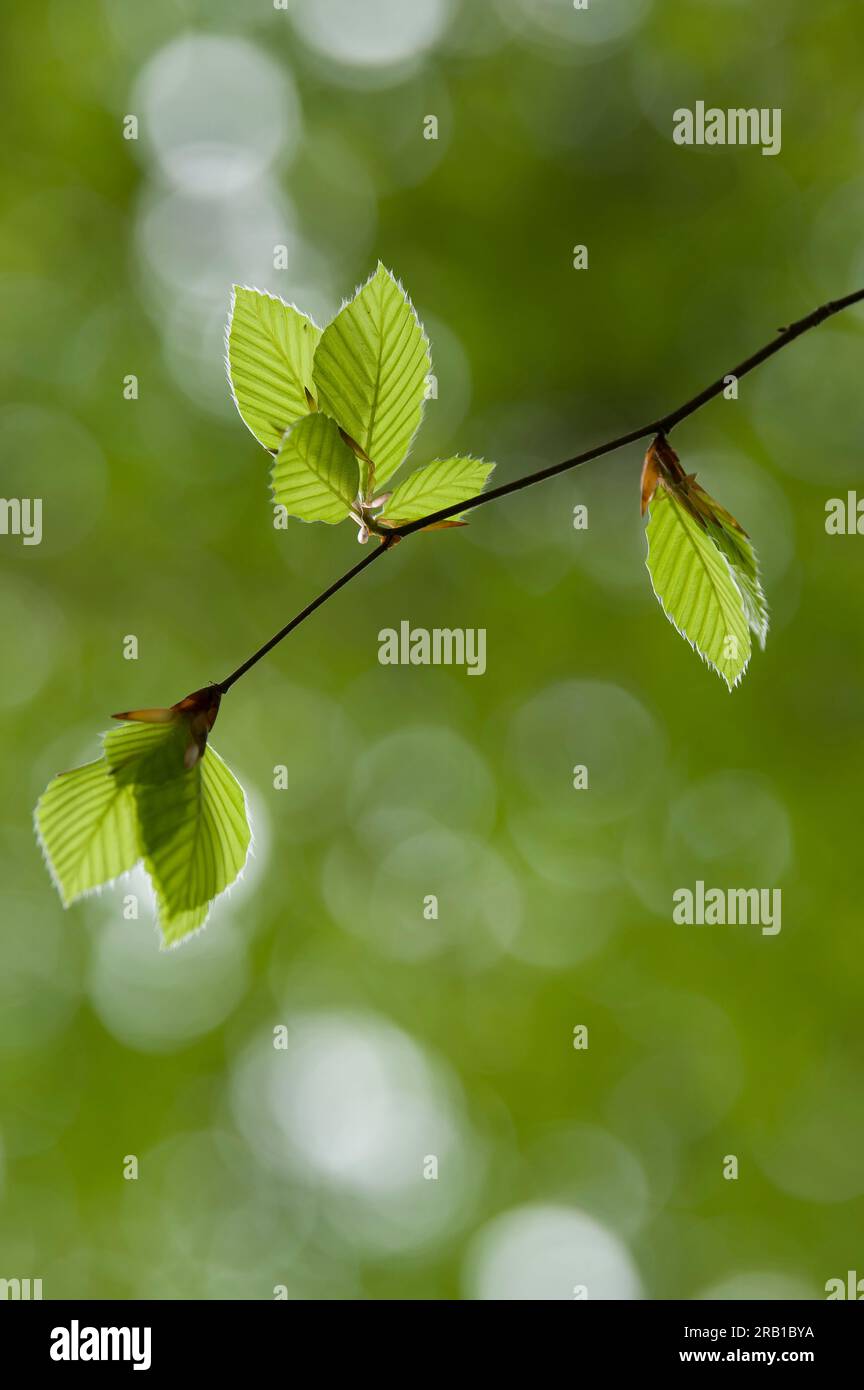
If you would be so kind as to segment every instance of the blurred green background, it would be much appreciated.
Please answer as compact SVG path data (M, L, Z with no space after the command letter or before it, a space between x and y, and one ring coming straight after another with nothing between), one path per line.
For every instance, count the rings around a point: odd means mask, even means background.
M859 484L864 316L856 309L797 343L675 432L683 462L749 529L761 554L773 621L768 647L732 696L666 622L649 588L638 508L638 447L480 511L467 531L416 536L345 591L230 692L213 739L250 794L256 852L243 882L180 950L161 952L142 878L62 911L32 836L32 805L52 774L94 755L112 709L171 702L228 672L359 555L350 527L272 526L265 455L237 417L224 381L224 324L233 281L269 289L326 321L381 257L403 279L431 336L438 386L413 457L470 451L498 461L497 482L555 461L677 405L797 316L864 283L861 70L864 12L857 0L593 0L585 13L563 0L314 0L148 0L3 5L4 168L0 190L0 494L44 499L42 545L0 535L3 756L0 766L0 1278L42 1278L44 1297L289 1298L569 1297L583 1283L593 1298L824 1297L825 1281L864 1267L861 912L861 539L825 536L825 502ZM378 665L378 631L400 623L487 628L488 672ZM695 104L782 108L782 150L675 147L671 112ZM695 884L783 889L783 931L672 925L672 892ZM572 790L574 764L589 766L589 791ZM572 529L575 504L589 506L588 531ZM140 894L139 919L123 918L127 893ZM439 896L439 920L423 919L425 895ZM574 245L588 246L589 269L573 270ZM724 1156L738 1156L739 1180L723 1180ZM125 1156L139 1158L138 1181L123 1180Z

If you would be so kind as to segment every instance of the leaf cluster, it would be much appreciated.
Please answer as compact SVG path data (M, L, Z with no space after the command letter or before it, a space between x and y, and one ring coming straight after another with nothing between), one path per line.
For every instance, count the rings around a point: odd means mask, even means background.
M244 792L233 774L209 743L193 759L188 751L199 746L191 714L173 710L141 712L172 717L125 724L103 735L101 758L52 779L34 811L37 836L65 906L142 864L152 883L164 945L172 945L205 924L212 901L235 881L245 865L251 839Z
M407 458L422 420L431 364L428 340L408 295L382 263L323 330L292 304L257 290L235 285L227 336L227 365L234 401L246 425L273 458L271 481L274 504L301 521L334 524L352 519L362 542L477 495L495 466L468 455L434 460L405 477L392 491L381 491Z

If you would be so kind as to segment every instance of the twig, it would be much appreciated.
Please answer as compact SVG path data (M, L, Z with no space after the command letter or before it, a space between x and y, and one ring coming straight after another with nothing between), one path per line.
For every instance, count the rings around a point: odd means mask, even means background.
M494 501L555 476L649 436L667 436L674 427L724 391L729 376L740 379L804 333L853 304L864 301L864 288L843 298L829 302L779 332L771 342L733 368L678 408L658 419L564 461L454 504L394 529L377 548L339 578L309 604L225 680L218 684L223 694L244 674L325 602L390 548L397 539L402 539L430 525Z
M227 678L217 685L224 695L233 684L284 638L353 578L369 566L393 544L395 538L388 537L380 545L344 574L319 595Z

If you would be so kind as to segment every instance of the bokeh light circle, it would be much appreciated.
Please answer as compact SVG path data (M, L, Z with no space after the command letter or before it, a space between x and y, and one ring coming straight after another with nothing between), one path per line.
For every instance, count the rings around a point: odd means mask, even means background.
M633 812L651 793L663 763L664 739L656 720L632 694L617 686L601 682L575 680L552 685L526 702L513 718L510 733L511 764L523 787L540 804L558 806L570 826L607 824L618 820ZM574 769L578 764L588 768L588 789L573 789Z
M355 0L298 0L292 10L293 22L302 39L317 53L347 67L374 69L404 64L423 55L442 35L450 16L449 0L380 0L371 6L358 4Z
M184 940L175 950L159 950L155 927L149 920L149 890L143 871L137 870L106 898L107 917L97 942L90 972L89 991L92 1006L109 1032L126 1046L145 1053L172 1052L210 1032L224 1022L244 993L248 977L247 954L244 940L228 921L225 898L212 912L206 930ZM123 901L133 893L139 901L139 919L124 920Z
M463 1224L477 1196L485 1158L464 1112L464 1099L456 1079L412 1037L385 1018L362 1009L308 1008L289 1014L274 1032L252 1041L234 1068L231 1097L239 1126L260 1163L313 1194L324 1195L331 1239L342 1248L389 1251L417 1248L440 1240ZM276 1031L285 1026L284 1045L276 1045ZM433 1158L437 1167L434 1179L425 1175Z
M641 1296L639 1275L626 1244L596 1220L573 1206L527 1205L507 1212L490 1222L472 1241L465 1264L464 1279L466 1297L482 1300L568 1300L576 1298L631 1300Z
M301 131L300 106L289 70L244 39L189 33L171 41L151 58L139 79L132 100L132 111L139 113L144 147L152 152L163 175L175 185L196 193L214 193L223 197L235 195L264 174L277 155L285 162L297 145Z

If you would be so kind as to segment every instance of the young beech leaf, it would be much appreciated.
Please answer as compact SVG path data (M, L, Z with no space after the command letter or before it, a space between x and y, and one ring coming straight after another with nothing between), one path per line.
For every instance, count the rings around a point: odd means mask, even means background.
M732 570L733 577L741 595L745 613L749 626L758 639L760 646L764 650L769 626L769 612L766 598L762 588L758 562L755 550L748 536L733 517L696 485L697 489L711 506L706 523L708 533L726 558Z
M193 767L184 767L182 730L164 744L139 767L133 786L144 865L150 874L156 895L160 926L164 942L170 945L205 923L212 901L235 881L244 868L251 839L242 787L210 744Z
M769 624L768 606L761 584L757 556L750 540L740 523L697 482L695 474L686 474L677 455L663 436L657 436L646 453L642 475L642 513L659 485L672 494L726 558L740 593L748 624L764 650Z
M308 522L319 521L334 524L344 520L348 515L359 489L359 466L355 455L342 438L337 424L325 414L315 413L307 416L291 428L282 441L272 471L271 479L274 501L284 506L288 513Z
M150 716L158 711L140 710L130 714L112 716L119 719L136 720L108 730L102 737L104 758L119 787L134 787L141 780L160 775L159 768L167 761L178 771L184 767L186 748L188 744L188 724L175 715L169 719L139 719L139 716Z
M409 522L456 504L480 493L495 465L472 457L455 457L445 460L436 460L418 469L396 487L381 512L381 520L394 526Z
M724 679L730 692L746 671L751 651L750 632L741 594L732 577L730 566L709 535L679 498L664 487L658 487L651 503L647 527L648 551L647 564L655 594L668 618L704 659Z
M331 415L374 463L374 480L369 465L361 459L361 482L364 495L393 475L407 453L422 418L427 376L431 369L428 341L407 294L380 261L374 274L325 329L316 350L313 371L319 409Z
M251 837L242 788L196 726L207 717L215 699L209 688L172 707L172 719L151 717L164 711L136 711L147 718L112 730L103 737L104 756L99 761L54 778L36 807L36 830L64 904L118 877L142 860L153 881L164 943L172 944L205 923L212 901L236 879L245 864ZM188 755L192 746L198 752L193 761Z
M172 729L164 723L138 725L104 735L105 755L100 760L54 777L37 804L35 818L37 836L65 906L77 898L109 883L134 867L142 853L137 814L132 787L135 771L153 750L172 735Z
M227 336L227 363L230 385L240 415L252 433L270 451L276 450L286 429L315 407L309 388L312 384L312 365L321 330L313 321L293 306L274 296L242 286L234 286Z
M136 770L149 755L173 733L167 724L139 724L104 735L106 754L98 761L62 774L48 784L36 806L36 833L65 906L131 870L143 855L132 785Z
M106 760L101 759L57 776L51 781L37 804L35 815L36 833L54 881L65 907L81 896L117 878L135 866L140 857L136 812L130 788L114 777Z

